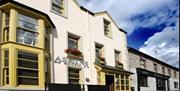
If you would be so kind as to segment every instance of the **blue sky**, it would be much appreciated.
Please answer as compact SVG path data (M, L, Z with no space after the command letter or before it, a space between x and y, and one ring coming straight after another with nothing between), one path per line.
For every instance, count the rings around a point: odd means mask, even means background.
M179 0L78 0L79 3L86 8L94 12L104 11L108 11L115 21L119 26L121 28L128 32L127 36L128 42L128 46L130 46L136 49L159 59L174 66L178 67L179 65Z

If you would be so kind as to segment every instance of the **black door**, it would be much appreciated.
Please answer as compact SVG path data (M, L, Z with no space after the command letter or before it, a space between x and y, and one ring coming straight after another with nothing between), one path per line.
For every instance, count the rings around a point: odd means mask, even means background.
M114 76L112 75L106 75L106 86L109 86L110 90L111 91L115 91L114 88Z
M167 90L166 89L165 79L156 78L157 91L158 90L163 91Z

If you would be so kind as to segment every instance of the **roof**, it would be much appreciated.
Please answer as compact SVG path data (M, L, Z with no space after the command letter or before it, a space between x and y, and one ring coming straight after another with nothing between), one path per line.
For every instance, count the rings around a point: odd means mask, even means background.
M151 56L137 50L131 47L128 47L128 51L131 52L135 53L144 57L147 58L151 59L153 61L165 66L173 69L177 71L179 71L179 68L175 67L160 60Z
M40 11L30 7L20 3L13 0L0 0L0 6L6 4L7 3L11 3L19 6L32 11L40 14L46 17L46 18L50 23L52 26L53 27L55 28L55 26L51 19L50 18L46 13Z

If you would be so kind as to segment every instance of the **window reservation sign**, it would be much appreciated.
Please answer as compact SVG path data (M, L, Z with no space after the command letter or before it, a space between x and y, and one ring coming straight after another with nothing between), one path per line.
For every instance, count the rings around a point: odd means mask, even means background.
M73 59L65 57L62 58L62 59L58 56L54 61L54 63L62 64L66 65L70 67L79 68L87 68L88 70L89 66L88 62L87 62L83 60L77 59Z

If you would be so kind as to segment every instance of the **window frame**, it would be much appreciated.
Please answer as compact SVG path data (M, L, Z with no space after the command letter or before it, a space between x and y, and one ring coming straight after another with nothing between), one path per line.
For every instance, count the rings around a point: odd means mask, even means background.
M70 49L79 49L79 45L80 37L77 36L72 34L68 33L67 44L67 48ZM77 47L73 48L70 48L69 43L70 43L69 39L70 40L77 43L76 44L75 46ZM74 44L73 45L74 47Z
M71 84L80 84L80 79L81 81L80 77L80 73L81 69L78 68L68 67L68 83ZM77 71L77 69L79 73L77 74L78 73L70 73L70 69L75 70ZM78 75L78 78L72 77L69 76L72 75L72 74L77 76ZM71 82L72 79L78 80L78 82Z
M103 31L105 36L110 37L108 38L112 38L112 33L111 26L111 22L108 20L104 18L103 19L103 28L104 30Z
M18 80L17 82L17 85L20 86L30 86L28 85L33 86L38 86L39 84L39 58L39 54L35 52L29 51L18 49L17 50L17 60L16 58L17 62L17 70L16 76L17 74L17 79L21 78L22 79L30 79L37 80L37 84L19 84ZM21 67L18 65L19 64L19 60L23 59L18 57L19 53L19 52L23 52L28 53L35 55L37 55L37 60L33 61L29 60L30 59L26 59L22 58L25 60L30 62L34 62L38 64L37 65L38 68L34 69L36 68ZM37 73L37 76L36 77L32 76L26 76L20 75L18 74L19 70L24 70L29 71L27 70L32 71L33 71Z
M148 76L144 76L142 75L140 76L139 74L139 79L142 79L138 81L140 87L148 87ZM142 83L143 80L145 83Z
M53 0L51 0L50 7L51 5L50 10L51 12L57 15L61 16L65 18L67 18L67 7L68 3L67 5L68 1L69 0L65 1L67 0L63 0L63 4L62 9L63 9L62 13L58 12L55 10L53 10L53 6L54 8L53 4ZM59 7L59 11L61 9L60 6L60 4L59 6L57 5L54 6L57 7L55 6Z
M16 32L16 42L19 43L26 45L35 46L35 48L38 44L38 40L39 42L38 38L39 34L38 29L39 24L38 26L38 19L35 18L24 14L18 13L17 18L16 22L17 20ZM21 21L21 23L22 23L26 22L24 23L30 23L30 22L25 21L20 19L21 17L21 16L28 19L28 18L33 21L36 21L36 25L35 23L31 23L33 25L34 25L34 29L35 27L34 31L33 29L29 29L21 25L19 25ZM25 37L24 34L26 33L31 34L32 34L37 37L32 37L32 36L28 38L29 37ZM32 42L30 43L32 44L26 43L25 44L25 39L31 39ZM20 34L20 32L21 30L21 33L25 33L23 34ZM23 41L20 41L21 40Z

